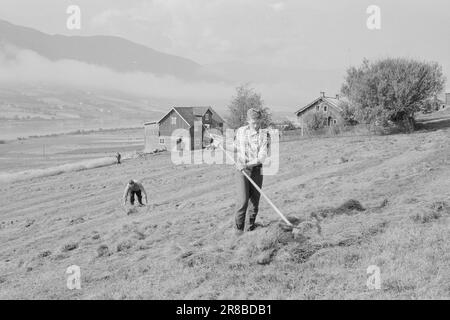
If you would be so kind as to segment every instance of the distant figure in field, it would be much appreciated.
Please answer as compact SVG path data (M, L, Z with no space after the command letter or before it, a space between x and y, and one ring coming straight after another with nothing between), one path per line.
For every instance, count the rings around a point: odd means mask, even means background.
M121 155L118 151L116 155L117 163L117 164L121 164Z
M130 195L130 201L131 205L134 205L135 198L135 194L137 196L140 206L143 206L142 199L142 192L144 195L146 204L148 204L148 201L147 194L142 184L136 180L131 179L133 180L130 180L125 189L123 197L124 201L124 205L125 205L127 201L128 195Z

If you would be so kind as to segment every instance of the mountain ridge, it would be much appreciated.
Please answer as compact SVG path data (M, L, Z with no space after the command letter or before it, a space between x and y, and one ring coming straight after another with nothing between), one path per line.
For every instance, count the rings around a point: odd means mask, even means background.
M189 59L161 52L143 45L133 42L121 37L100 35L90 36L81 36L75 35L71 36L56 34L51 35L32 28L15 25L5 20L0 19L0 42L8 43L22 49L31 50L53 61L65 59L69 59L111 68L116 71L123 72L146 72L158 75L169 75L184 79L198 79L206 76L201 70L201 65Z

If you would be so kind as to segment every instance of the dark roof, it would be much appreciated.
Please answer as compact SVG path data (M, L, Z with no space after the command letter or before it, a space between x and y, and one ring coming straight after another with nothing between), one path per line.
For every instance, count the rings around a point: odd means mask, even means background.
M199 106L197 107L173 107L172 109L176 111L191 127L192 125L193 127L196 116L204 116L205 113L209 110L211 111L213 119L218 122L220 123L224 123L223 119L210 107L208 106ZM173 110L171 110L159 121L157 122L160 122Z
M193 126L195 120L195 116L193 112L193 108L191 107L174 107L173 109L191 126Z
M334 107L339 111L343 111L343 107L347 102L348 101L344 98L339 98L339 99L332 97L322 97L322 96L312 101L312 102L296 111L295 114L297 114L306 110L314 105L321 100L326 102L330 105Z
M192 107L194 115L198 116L202 116L211 108L207 106L205 106L207 107L201 106L196 106Z
M213 116L213 120L217 121L215 122L223 123L225 122L220 116L212 107L208 106L194 106L193 109L195 115L199 115L203 116L208 110L210 110Z

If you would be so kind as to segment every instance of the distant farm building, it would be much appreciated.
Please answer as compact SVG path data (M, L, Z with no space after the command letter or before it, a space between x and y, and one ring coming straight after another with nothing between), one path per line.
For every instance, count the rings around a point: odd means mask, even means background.
M430 100L431 104L431 108L424 113L428 113L445 109L450 105L450 93L446 93L438 96L436 96Z
M295 112L297 119L298 125L301 126L306 125L306 120L310 114L314 113L319 112L323 113L326 117L326 125L329 126L340 124L344 121L341 115L345 103L345 100L338 95L334 97L329 97L325 96L325 92L321 92L321 95L316 99L310 103L304 106Z
M206 129L212 130L213 129L223 133L224 120L210 107L173 107L166 115L156 122L149 122L144 124L145 132L145 147L144 152L151 152L157 149L164 149L169 150L175 148L178 150L187 149L190 145L190 150L200 149L205 147L209 143L209 139L205 133Z
M440 105L441 109L444 109L450 107L450 93L448 92L446 92L444 97L442 97Z
M437 110L441 110L446 108L448 106L447 102L441 99L435 99L437 100L437 104L436 106Z

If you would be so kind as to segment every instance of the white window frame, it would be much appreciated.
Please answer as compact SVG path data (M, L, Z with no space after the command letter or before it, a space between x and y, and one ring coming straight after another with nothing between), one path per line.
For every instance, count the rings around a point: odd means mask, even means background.
M323 111L326 112L327 112L328 109L326 105L323 106Z
M165 139L164 138L160 138L159 141L160 144L164 144L165 143Z
M174 116L172 116L171 119L171 123L172 125L176 125L176 119L178 119Z

